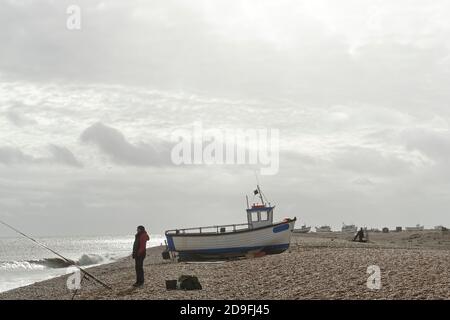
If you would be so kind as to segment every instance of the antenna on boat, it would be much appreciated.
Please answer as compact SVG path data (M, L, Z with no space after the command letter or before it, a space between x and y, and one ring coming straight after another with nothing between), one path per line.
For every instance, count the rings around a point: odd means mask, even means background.
M265 205L263 196L261 192L259 184L257 186L257 190L260 198L263 205Z
M257 190L255 190L254 195L258 194L260 198L263 205L264 205L264 201L263 196L260 189L258 176L256 170L254 172L257 185Z
M47 246L41 243L34 239L8 224L1 220L0 219L0 223L28 239L40 246L48 250L62 259L66 262L73 266L77 268L86 276L92 279L104 287L110 290L112 290L112 288L91 274L82 268L74 264L73 260L68 259L55 251Z
M265 205L265 204L264 197L269 204L270 207L270 203L267 198L265 194L261 191L259 179L257 174L256 169L254 172L256 181L257 183L257 194L259 194L259 196L263 205ZM255 191L255 196L256 194L256 189Z

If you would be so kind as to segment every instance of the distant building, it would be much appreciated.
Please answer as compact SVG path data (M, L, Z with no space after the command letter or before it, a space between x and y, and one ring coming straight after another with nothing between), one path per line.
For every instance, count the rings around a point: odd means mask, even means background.
M382 229L383 234L384 233L388 233L389 232L389 228L385 227Z

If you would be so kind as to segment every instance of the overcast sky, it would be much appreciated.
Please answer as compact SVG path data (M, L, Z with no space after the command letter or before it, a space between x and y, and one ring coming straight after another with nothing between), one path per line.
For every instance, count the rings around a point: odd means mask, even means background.
M245 194L251 194L255 183L254 168L246 166L175 166L170 162L171 134L178 129L191 127L200 121L205 128L234 129L280 129L280 168L277 175L259 177L265 193L277 205L276 218L297 216L300 224L341 226L342 222L371 227L450 224L450 89L450 3L446 0L389 0L231 1L220 0L96 1L7 0L0 2L0 218L34 235L67 235L126 234L134 232L136 225L143 224L154 234L170 228L245 222ZM68 30L66 9L72 3L81 7L81 30ZM0 226L0 236L12 234Z

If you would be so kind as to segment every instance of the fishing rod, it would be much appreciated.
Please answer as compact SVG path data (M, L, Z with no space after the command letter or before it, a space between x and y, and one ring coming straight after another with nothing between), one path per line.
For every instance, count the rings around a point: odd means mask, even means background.
M112 288L91 274L79 266L75 264L72 260L68 259L55 251L47 246L41 243L17 229L1 220L0 219L0 223L28 239L40 246L48 250L59 257L63 259L64 261L77 268L87 276L104 287L110 290L112 290Z

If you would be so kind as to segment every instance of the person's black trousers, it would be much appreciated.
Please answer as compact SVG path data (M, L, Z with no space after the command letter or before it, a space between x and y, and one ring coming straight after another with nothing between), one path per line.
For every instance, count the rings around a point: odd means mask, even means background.
M144 282L144 273L143 264L145 257L146 256L141 256L143 257L136 257L135 260L136 279L136 283L139 284L143 284Z

